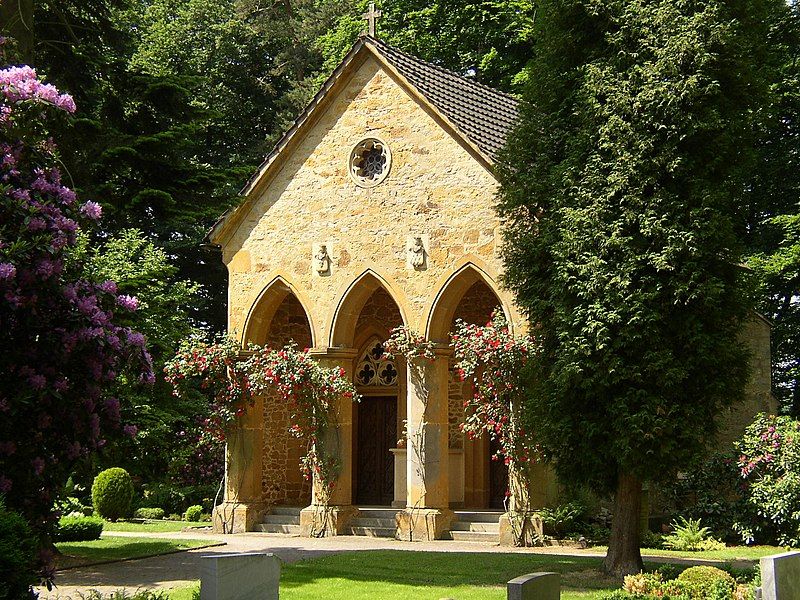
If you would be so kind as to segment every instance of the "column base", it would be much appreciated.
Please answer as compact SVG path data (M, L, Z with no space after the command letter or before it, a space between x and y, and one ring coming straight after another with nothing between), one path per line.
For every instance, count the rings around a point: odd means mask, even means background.
M543 535L543 528L542 521L538 514L534 513L529 513L523 517L523 513L518 513L511 517L509 512L502 514L499 520L499 544L502 546L522 546L526 547L542 545Z
M448 509L415 508L407 508L396 515L398 539L405 541L429 541L443 538L443 534L449 531L451 523L455 518L454 512Z
M324 508L319 505L310 505L300 511L300 535L304 537L330 537L342 534L349 523L358 513L358 508L351 505L337 505Z
M251 503L225 502L214 508L212 516L213 526L214 533L221 533L225 534L234 533L242 533L255 530L256 526L262 522L266 509L266 505L262 503Z

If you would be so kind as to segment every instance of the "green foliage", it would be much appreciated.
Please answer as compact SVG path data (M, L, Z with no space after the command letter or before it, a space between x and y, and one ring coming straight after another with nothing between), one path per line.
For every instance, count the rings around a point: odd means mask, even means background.
M717 539L732 541L740 538L734 529L734 522L748 522L757 517L752 508L747 505L736 457L731 453L714 453L708 456L704 456L683 470L684 476L663 488L664 495L678 513L692 519L701 519Z
M103 530L104 520L98 517L69 514L60 518L54 537L54 542L65 542L86 541L99 539Z
M195 522L200 520L203 513L203 507L199 505L192 505L187 508L183 516L183 520L191 522Z
M2 498L0 498L0 600L19 600L23 598L32 599L36 597L31 586L37 583L37 563L38 543L26 521L17 513L6 509Z
M740 453L739 462L742 477L746 484L746 501L748 510L738 518L735 527L746 542L768 543L776 540L779 544L795 547L800 546L800 421L787 417L779 417L759 414L735 446Z
M150 508L144 507L138 509L134 511L134 517L144 519L157 520L165 518L165 513L164 509L160 508Z
M134 492L133 484L129 474L124 469L116 467L102 471L95 477L92 487L92 500L95 511L103 518L113 521L126 516L130 513Z
M707 598L710 600L727 600L737 585L734 579L729 573L715 567L702 565L691 567L682 572L678 577L677 581L687 584L692 591L694 596L701 594L700 598ZM728 594L720 597L720 592Z
M679 517L679 519L671 524L673 531L670 535L664 537L663 545L668 548L680 551L693 551L719 549L714 547L708 547L716 542L710 536L710 528L701 526L701 519L687 519L684 517Z
M545 529L545 533L561 538L575 531L577 526L587 517L587 507L577 502L562 503L553 508L542 508L537 511L542 520Z
M138 590L132 593L125 590L117 590L107 594L103 594L97 590L93 589L81 596L82 600L170 600L170 596L167 591L159 590Z
M660 549L664 547L664 537L660 534L647 530L641 534L640 543L641 548L656 549Z
M145 486L140 503L143 508L160 508L168 515L178 515L178 521L188 507L192 505L201 505L205 511L211 511L214 496L217 490L217 485L180 486L172 484L153 483Z

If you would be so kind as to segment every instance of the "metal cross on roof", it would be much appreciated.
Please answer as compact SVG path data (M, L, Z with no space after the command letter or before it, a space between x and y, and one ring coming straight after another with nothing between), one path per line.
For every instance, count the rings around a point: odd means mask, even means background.
M375 9L375 2L370 2L369 8L368 12L362 15L362 18L368 22L368 32L371 37L375 37L376 33L376 20L382 16L382 11Z

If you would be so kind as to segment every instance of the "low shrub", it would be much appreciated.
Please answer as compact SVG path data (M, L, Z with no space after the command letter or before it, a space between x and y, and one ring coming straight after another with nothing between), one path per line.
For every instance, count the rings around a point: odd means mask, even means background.
M578 502L568 502L570 503L561 504L553 508L542 508L537 511L542 520L546 534L553 535L557 537L564 537L568 534L576 531L579 525L586 517L587 509L584 505Z
M203 512L203 507L200 505L192 505L186 509L183 520L193 522L199 521Z
M143 519L158 520L165 518L165 511L161 508L148 508L146 507L137 509L134 513L134 517Z
M167 591L153 590L140 590L130 593L126 590L118 590L105 595L94 588L87 593L80 596L82 600L169 600L169 595Z
M2 499L0 499L0 599L32 599L36 597L31 586L37 582L37 543L27 522L18 514L5 508Z
M95 511L102 517L111 521L115 521L120 518L126 517L130 513L134 492L133 484L130 476L124 469L116 467L100 472L95 478L92 487L92 500Z
M663 536L660 534L647 530L648 531L643 532L641 536L640 544L642 548L653 549L659 549L663 548L664 542Z
M209 513L202 513L199 519L200 522L211 522L212 520L212 515Z
M85 516L80 513L72 513L60 518L57 528L54 535L54 541L59 542L63 542L86 541L99 539L103 530L104 522L100 517Z
M716 600L727 600L731 598L736 586L734 578L728 573L716 567L702 565L691 567L682 572L676 580L686 585L694 597L701 599Z
M174 521L182 521L183 519L182 515L174 513L168 515L167 520Z
M681 516L679 520L672 523L673 533L663 538L663 545L667 548L679 551L688 551L717 550L725 548L725 544L710 537L710 527L702 527L700 519L687 519Z
M192 486L181 486L159 483L152 483L144 486L141 500L138 506L152 508L162 508L166 514L183 514L190 505L201 505L206 512L210 512L213 506L213 499L217 490L215 486L204 485Z

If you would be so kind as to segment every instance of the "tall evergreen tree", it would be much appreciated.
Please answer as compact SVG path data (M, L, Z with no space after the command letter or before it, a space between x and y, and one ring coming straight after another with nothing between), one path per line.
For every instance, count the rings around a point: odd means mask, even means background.
M770 23L787 7L781 0L543 0L537 3L536 42L519 125L511 136L499 172L502 185L498 208L507 223L505 248L506 282L516 293L543 344L543 356L531 373L530 418L565 481L589 483L595 490L616 493L612 534L604 567L615 575L638 572L642 566L639 548L639 513L643 483L669 477L700 451L713 434L718 411L740 398L747 375L747 354L737 338L751 305L745 271L740 266L745 218L742 209L755 155L752 115L768 100L767 74L759 67L772 62L767 42Z

